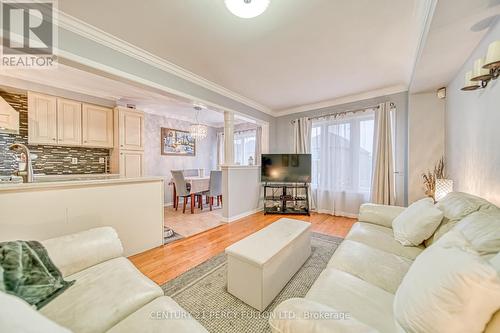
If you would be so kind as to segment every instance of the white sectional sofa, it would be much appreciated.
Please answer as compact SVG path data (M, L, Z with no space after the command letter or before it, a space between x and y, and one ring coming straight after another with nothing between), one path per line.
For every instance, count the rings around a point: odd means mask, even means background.
M304 298L290 299L280 304L275 310L269 321L273 332L286 333L310 332L351 333L371 332L390 333L403 331L395 322L393 311L395 293L413 262L427 248L423 246L415 247L405 247L394 239L391 222L405 209L400 207L366 204L361 207L359 219L334 254L327 267L320 275ZM483 199L462 193L454 193L439 207L444 213L443 222L433 236L437 238L453 228L462 228L464 223L482 219L484 223L478 223L477 227L469 228L464 232L471 242L477 241L495 247L498 254L500 240L500 209ZM500 332L500 310L490 321L485 332ZM495 255L489 253L484 259L491 259ZM471 215L467 222L463 222L465 217ZM426 242L429 246L435 238Z
M11 318L18 317L25 321L26 327L16 327L16 331L33 332L66 332L71 331L76 333L121 332L208 332L173 300L165 296L161 288L135 268L133 264L123 256L123 248L116 232L111 227L103 227L48 240L42 242L54 263L60 270L66 280L77 280L73 285L37 312L30 308L31 312L21 315L22 306L19 299L3 294L0 301L3 310L11 304L18 309L11 314ZM43 322L40 313L52 323L46 322L36 327L31 327L37 320ZM8 324L13 327L17 325L14 321Z

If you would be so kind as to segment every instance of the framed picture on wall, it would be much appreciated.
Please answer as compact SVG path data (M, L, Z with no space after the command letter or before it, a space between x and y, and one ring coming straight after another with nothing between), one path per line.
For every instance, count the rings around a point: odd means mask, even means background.
M196 156L196 141L191 135L188 131L179 130L167 128L161 128L161 154L164 155L189 156Z

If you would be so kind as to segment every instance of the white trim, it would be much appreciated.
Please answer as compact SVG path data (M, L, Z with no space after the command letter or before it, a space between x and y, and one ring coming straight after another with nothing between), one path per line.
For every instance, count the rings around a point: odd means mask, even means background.
M408 89L407 85L400 84L384 88L361 93L358 94L345 96L321 102L296 107L277 111L274 113L277 117L303 112L319 109L350 103L372 98L394 94L407 91Z
M164 206L165 207L173 207L173 202L167 202L169 203L164 203L163 207Z
M256 209L242 213L232 217L224 218L226 217L221 217L223 223L230 223L248 216L259 212L262 211L263 211L263 207L261 207Z
M209 101L198 98L171 88L137 76L97 62L60 49L58 55L62 58L93 68L105 73L115 76L150 87L155 88L174 95L190 100L195 100L204 104L209 107L213 108L216 110L233 112L236 114L241 114L249 118L250 116Z
M261 104L206 79L181 67L163 59L147 51L129 43L106 32L80 20L62 11L58 11L58 26L64 29L72 32L138 60L156 67L164 71L172 74L231 99L239 102L270 115L275 115L272 110Z
M327 210L321 209L320 210L312 209L311 211L315 212L319 214L325 214L334 216L339 217L344 217L356 219L359 217L359 214L353 214L341 212L337 212L333 213L332 212L331 210Z
M426 44L432 21L437 5L437 0L427 0L425 8L425 15L422 22L421 21L422 27L421 32L418 38L418 45L414 57L414 61L411 75L410 80L409 90L411 91L412 86L415 78L417 67L420 60Z

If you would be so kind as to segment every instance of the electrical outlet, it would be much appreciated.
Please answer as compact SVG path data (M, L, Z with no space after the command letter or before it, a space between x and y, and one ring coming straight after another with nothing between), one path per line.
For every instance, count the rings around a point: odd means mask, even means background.
M76 158L71 158L71 164L76 165L78 163L78 159Z
M100 157L99 159L99 163L102 164L106 163L105 162L105 161L104 157Z

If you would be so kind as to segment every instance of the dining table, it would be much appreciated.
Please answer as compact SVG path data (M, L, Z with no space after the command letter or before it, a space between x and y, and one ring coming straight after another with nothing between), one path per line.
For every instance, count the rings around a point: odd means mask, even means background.
M194 214L195 202L195 195L198 193L204 192L209 190L210 176L190 176L185 178L186 182L190 184L190 191L191 213ZM170 183L173 187L173 207L176 208L176 188L173 179L171 179Z

